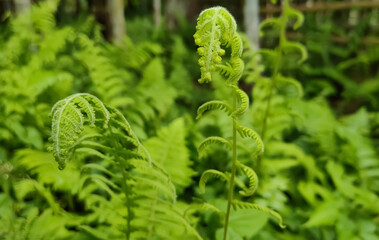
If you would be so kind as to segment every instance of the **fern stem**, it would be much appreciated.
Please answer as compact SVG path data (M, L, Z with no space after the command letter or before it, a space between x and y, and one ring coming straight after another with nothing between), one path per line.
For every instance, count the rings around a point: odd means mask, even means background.
M234 188L234 180L236 171L237 153L237 121L236 117L233 117L233 132L232 153L232 168L229 187L228 194L227 212L226 212L224 228L224 235L223 239L226 240L227 238L227 233L229 221L230 211L233 198ZM233 112L236 110L237 106L237 97L235 92L233 95Z
M129 192L127 188L126 179L126 175L124 170L122 170L123 172L123 178L124 192L126 197L127 207L127 227L126 236L126 240L129 240L130 238L130 233L131 225L130 227L131 219L131 205L129 196Z
M127 181L127 176L121 160L117 161L118 165L119 163L119 168L121 172L122 176L122 189L124 194L125 194L127 210L126 225L126 229L125 234L126 240L129 240L130 238L130 233L131 211L131 204L129 196L129 191L126 183ZM120 149L121 147L119 142L115 141L115 138L111 138L114 145L117 149ZM111 134L113 135L112 126L108 124L108 127Z
M150 224L150 220L153 219L154 219L155 213L155 208L157 204L158 198L159 197L157 194L156 196L153 203L150 214L149 223L150 225L148 227L148 234L147 239L149 240L153 237L152 233L153 235L153 226L154 225Z

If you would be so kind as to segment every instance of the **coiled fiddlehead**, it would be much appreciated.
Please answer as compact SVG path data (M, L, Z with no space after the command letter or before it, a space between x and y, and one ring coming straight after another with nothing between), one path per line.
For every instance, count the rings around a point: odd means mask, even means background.
M201 73L200 83L206 83L212 81L212 72L219 71L228 77L227 82L229 84L236 84L243 72L243 61L241 60L242 48L243 50L241 36L236 31L236 23L234 19L228 11L221 7L215 7L203 11L200 15L197 22L197 31L194 35L195 43L199 46L198 51L200 57L199 61ZM230 48L231 52L230 58L227 64L222 64L222 57L225 53L225 50L221 47Z
M200 57L199 62L201 73L201 77L198 83L207 83L212 81L212 73L218 72L226 78L226 86L230 88L233 95L233 101L230 105L226 100L214 100L203 104L198 110L197 118L202 117L204 113L213 110L223 110L231 119L233 124L232 141L216 136L209 137L202 142L198 148L199 154L202 155L205 148L212 144L216 144L225 147L232 152L232 166L231 173L227 172L224 173L214 169L206 170L202 175L199 184L201 191L205 192L205 185L209 178L213 177L227 181L229 185L228 196L228 203L225 217L224 234L224 240L227 238L230 211L233 201L233 197L235 177L237 168L241 168L247 176L249 180L249 186L247 187L240 181L236 180L237 185L243 189L239 192L243 196L251 196L255 192L258 185L258 179L253 169L243 164L238 164L237 157L237 132L243 137L251 137L257 144L256 155L260 155L263 151L263 143L257 133L253 130L243 126L238 123L238 118L249 108L249 98L242 90L238 88L238 82L242 75L244 67L244 63L241 58L243 47L242 41L240 36L237 32L237 27L234 19L227 10L221 7L215 7L203 11L200 15L197 21L196 33L194 35L195 43L199 46L198 51ZM223 59L227 49L230 55Z

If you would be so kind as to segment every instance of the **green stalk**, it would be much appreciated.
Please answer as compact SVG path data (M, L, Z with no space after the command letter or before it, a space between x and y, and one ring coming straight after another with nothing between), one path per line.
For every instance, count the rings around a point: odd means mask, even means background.
M118 160L117 162L121 171L122 175L122 188L124 195L125 193L127 210L126 227L126 240L129 240L130 238L130 232L131 212L131 207L129 195L129 191L126 183L127 181L127 177L126 173L122 164L122 161L117 159ZM117 149L121 149L121 145L116 141L112 137L112 141L114 145ZM111 134L113 134L112 127L112 126L108 124L108 127Z
M227 210L225 219L224 230L224 235L223 239L226 240L227 238L227 233L229 220L231 204L233 199L234 187L234 180L236 171L237 153L237 120L235 116L233 118L233 133L232 154L232 168L229 187L228 194L228 199ZM233 112L236 110L237 106L237 97L235 92L233 95Z
M127 227L126 236L126 240L129 240L130 238L130 231L131 213L131 206L130 202L129 193L126 184L126 180L127 178L124 170L122 170L123 178L123 190L126 197L127 207Z

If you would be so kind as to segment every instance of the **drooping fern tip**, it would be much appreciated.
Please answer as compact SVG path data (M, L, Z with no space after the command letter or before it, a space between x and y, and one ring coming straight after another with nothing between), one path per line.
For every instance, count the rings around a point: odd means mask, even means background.
M236 32L237 28L236 22L232 15L223 7L215 7L204 10L197 19L196 33L194 35L195 43L199 46L198 51L200 57L198 62L199 62L201 73L200 83L212 82L212 72L218 71L228 77L228 83L237 82L242 74L243 67L243 63L240 57L242 53L242 41L238 33ZM231 48L231 56L228 64L222 64L222 57L225 53L226 48Z
M84 93L77 93L57 102L53 107L51 112L52 120L52 132L51 136L52 146L48 149L54 154L55 158L59 165L59 169L64 169L66 160L70 158L80 134L84 131L84 125L95 126L95 122L100 120L105 127L108 123L110 116L109 111L99 99L92 95Z
M151 158L145 147L141 144L124 115L115 108L107 106L100 100L96 97L87 93L77 93L57 102L53 107L51 112L52 122L52 129L50 141L53 143L48 149L54 156L59 165L59 169L63 170L67 161L71 158L73 154L83 141L100 137L104 134L111 134L111 136L123 150L124 157L127 155L133 158L139 158L146 159L151 167ZM84 129L87 126L94 128L99 133L85 133Z

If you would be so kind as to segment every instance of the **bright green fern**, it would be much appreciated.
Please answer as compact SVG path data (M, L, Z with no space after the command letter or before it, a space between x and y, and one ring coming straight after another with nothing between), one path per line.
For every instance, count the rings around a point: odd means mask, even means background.
M231 206L236 204L234 197L234 187L235 183L243 189L239 192L244 196L251 196L256 190L258 183L258 178L254 171L250 168L239 163L237 159L237 132L242 137L252 138L256 143L257 148L255 150L258 156L262 153L264 149L262 140L256 132L238 123L238 118L248 109L249 103L249 98L243 91L238 88L238 84L243 72L244 64L241 58L243 46L241 38L237 32L237 28L235 20L227 10L221 7L215 7L203 11L200 15L197 22L196 33L194 34L195 42L199 47L198 50L200 57L199 61L201 73L200 83L207 83L212 81L212 74L217 72L225 76L227 88L230 88L233 95L233 99L232 103L222 100L214 100L206 103L199 107L198 112L198 118L202 117L206 112L216 110L224 111L231 119L233 125L232 136L232 141L219 137L212 136L204 140L200 145L198 149L201 155L206 147L212 144L217 144L232 150L232 166L231 173L227 172L224 173L217 170L208 170L203 173L200 180L200 190L205 191L205 185L209 178L215 177L228 182L229 186L228 195L228 201L225 219L224 234L224 239L227 238L229 219ZM249 180L249 186L247 187L241 182L235 179L237 168L241 168L247 176ZM244 203L246 206L280 216L276 212L248 203ZM230 56L223 58L225 52L230 52Z
M69 160L75 158L83 162L82 174L79 184L79 197L86 202L86 206L93 211L93 216L100 220L106 230L101 233L87 225L83 225L81 229L89 234L100 235L108 239L147 239L154 237L161 239L166 239L170 236L178 237L183 236L187 239L201 239L197 232L193 229L184 217L184 212L178 209L175 203L176 199L176 190L171 181L171 177L157 162L153 161L145 148L139 141L125 117L116 109L105 105L95 96L83 93L79 93L68 97L56 103L52 110L52 143L51 150L59 164L59 168L63 169ZM166 226L170 226L168 231Z

